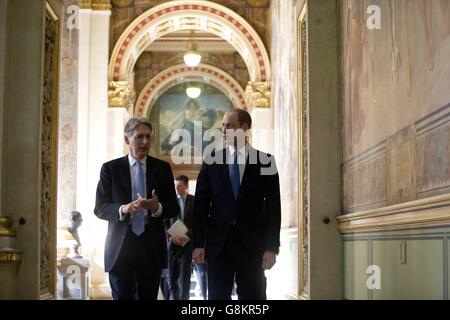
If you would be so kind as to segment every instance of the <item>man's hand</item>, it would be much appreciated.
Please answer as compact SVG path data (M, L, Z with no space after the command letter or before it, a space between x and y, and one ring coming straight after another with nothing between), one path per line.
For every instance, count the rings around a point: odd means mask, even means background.
M197 264L201 264L205 263L205 249L201 248L195 248L193 251L192 257L193 257L195 263Z
M121 212L123 214L133 214L137 211L142 208L142 207L138 199L127 204L122 207Z
M147 199L143 198L140 194L138 194L138 198L136 201L144 208L151 211L153 213L154 213L158 210L159 206L159 200L158 198L155 190L153 190L152 193L152 197L151 199Z
M267 252L264 252L262 264L261 268L264 270L270 270L276 262L276 255L274 252L270 251L265 251Z
M189 239L186 235L182 235L180 236L174 236L170 238L170 241L174 244L180 246L185 246L185 245L189 240Z

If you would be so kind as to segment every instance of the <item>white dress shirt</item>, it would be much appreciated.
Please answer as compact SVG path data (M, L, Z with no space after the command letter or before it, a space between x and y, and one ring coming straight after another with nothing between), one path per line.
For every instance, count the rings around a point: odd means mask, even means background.
M136 161L140 161L143 169L144 175L144 182L145 194L140 196L146 199L147 192L146 187L147 189L147 183L146 179L147 175L147 166L146 168L147 161L147 157L141 160L138 160L131 156L131 154L128 154L128 160L130 168L131 187L132 191L132 195L133 201L137 199L136 194L135 187L135 183L134 179L136 170ZM161 203L159 203L159 207L157 211L154 213L152 213L151 217L157 218L158 217L162 214L162 207ZM122 205L119 209L119 218L121 222L125 219L126 215L122 213L122 208L126 205ZM147 224L148 222L148 218L147 216L148 212L146 209L145 218ZM132 214L130 218L132 219Z

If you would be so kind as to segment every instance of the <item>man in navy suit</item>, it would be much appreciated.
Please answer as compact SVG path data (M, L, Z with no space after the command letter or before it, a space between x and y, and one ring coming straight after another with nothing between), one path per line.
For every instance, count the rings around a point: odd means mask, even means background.
M163 218L177 217L179 209L177 204L173 180L173 175L169 164L148 155L153 128L151 123L144 117L130 119L127 123L124 130L124 139L129 148L129 155L108 162L102 165L96 196L96 203L94 211L97 217L108 221L108 230L105 247L105 271L109 273L109 277L113 298L117 300L150 299L155 300L157 297L162 268L167 267L167 248Z
M167 230L179 219L185 224L188 230L187 235L177 235L169 237L168 253L169 251L169 280L170 296L172 300L189 300L190 294L190 282L192 270L192 253L193 249L192 240L192 225L193 213L194 197L188 193L189 183L188 177L184 175L180 175L175 178L175 187L180 208L180 213L178 218L167 219Z
M243 300L257 300L265 298L265 281L264 270L271 269L275 263L280 244L279 240L281 220L281 213L279 179L273 157L251 147L246 136L252 121L247 111L240 109L233 109L224 115L222 132L227 147L205 157L197 181L194 208L194 245L193 258L196 263L202 263L207 259L208 291L210 300L230 300L234 282L236 280L238 299Z

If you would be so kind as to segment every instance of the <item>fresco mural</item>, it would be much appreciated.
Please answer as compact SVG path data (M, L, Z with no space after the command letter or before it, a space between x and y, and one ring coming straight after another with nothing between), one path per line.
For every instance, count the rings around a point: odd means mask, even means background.
M232 102L223 93L211 86L202 84L198 84L202 89L202 95L196 99L192 99L187 96L185 92L186 84L181 84L171 89L162 95L155 103L155 108L153 108L150 117L151 121L156 124L158 134L155 143L158 147L153 150L160 156L171 156L174 147L187 146L192 155L201 153L211 141L202 139L204 132L209 129L221 129L222 124L222 120L224 113L232 108ZM183 129L190 139L186 139L187 136L180 137L179 129ZM221 139L213 142L217 145L222 143ZM195 143L195 139L202 141L200 145Z

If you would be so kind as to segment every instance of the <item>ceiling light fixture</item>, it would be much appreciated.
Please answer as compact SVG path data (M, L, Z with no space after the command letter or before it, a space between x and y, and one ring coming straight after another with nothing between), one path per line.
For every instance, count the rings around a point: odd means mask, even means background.
M187 47L187 51L183 56L185 64L189 66L190 67L194 67L199 65L201 61L201 56L198 51L198 45L194 40L194 31L191 31L191 38L188 43Z
M191 85L186 88L186 93L188 97L192 99L196 99L200 96L202 92L201 88L196 86Z

